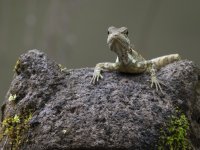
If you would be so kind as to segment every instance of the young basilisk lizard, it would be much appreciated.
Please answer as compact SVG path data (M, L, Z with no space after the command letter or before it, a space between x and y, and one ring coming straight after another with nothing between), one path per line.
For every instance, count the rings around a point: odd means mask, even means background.
M162 82L157 79L156 75L156 71L162 67L172 62L180 60L180 58L179 54L175 54L167 55L156 58L150 60L146 60L131 47L130 41L128 37L128 29L125 27L117 28L113 26L112 26L108 28L108 34L107 43L111 51L115 52L117 54L117 58L115 63L106 62L97 64L94 70L92 81L90 82L94 84L99 81L99 79L103 78L102 74L101 76L101 71L107 70L108 71L115 71L127 73L138 73L149 72L151 76L151 87L155 86L157 91L159 90L163 93L161 86Z

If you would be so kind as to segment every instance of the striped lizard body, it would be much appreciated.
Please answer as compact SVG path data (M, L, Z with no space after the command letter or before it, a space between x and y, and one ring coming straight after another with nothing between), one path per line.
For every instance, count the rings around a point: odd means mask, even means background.
M159 89L162 93L163 92L160 84L164 84L156 78L156 71L161 68L175 61L181 60L179 54L175 54L167 55L156 58L149 60L145 60L137 51L133 50L132 45L131 47L130 41L128 37L128 29L125 27L117 28L113 26L112 26L108 28L108 34L107 43L111 51L115 52L117 54L117 58L115 63L106 62L97 64L94 70L92 81L90 82L94 84L100 80L98 79L104 78L101 74L101 72L105 70L110 71L116 71L128 73L138 73L149 72L151 76L151 87L155 85L157 92Z

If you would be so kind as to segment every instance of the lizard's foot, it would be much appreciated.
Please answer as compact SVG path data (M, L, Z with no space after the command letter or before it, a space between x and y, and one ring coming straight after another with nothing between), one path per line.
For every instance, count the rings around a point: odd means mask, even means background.
M152 76L151 79L151 86L152 88L155 84L156 90L157 91L159 91L160 89L161 93L163 93L161 86L162 85L160 84L165 85L163 82L158 79L157 78L156 76Z
M99 80L99 79L103 79L103 77L100 72L101 71L94 71L93 76L90 83L93 84L97 83Z

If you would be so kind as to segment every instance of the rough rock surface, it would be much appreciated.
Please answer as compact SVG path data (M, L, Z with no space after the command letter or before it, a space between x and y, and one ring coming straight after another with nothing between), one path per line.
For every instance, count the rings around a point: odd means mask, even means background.
M19 61L15 69L16 72L5 99L5 103L2 108L2 120L10 116L17 114L23 114L24 111L33 110L33 116L30 122L30 129L26 136L28 140L22 144L19 149L41 150L88 149L132 149L143 150L156 149L160 133L160 129L171 116L173 114L176 107L180 107L189 119L191 124L189 138L192 143L194 149L200 149L200 95L199 76L198 68L190 61L184 60L170 64L163 68L158 73L158 78L164 82L166 86L163 88L164 94L150 87L149 76L147 73L134 75L111 72L103 72L104 78L96 85L91 85L90 82L93 72L93 68L86 68L69 70L69 73L65 71L61 71L60 67L46 56L43 52L36 50L31 50L19 57ZM1 148L5 144L5 148L9 148L9 137L5 143L5 138L0 143ZM14 103L8 100L10 94L17 96Z

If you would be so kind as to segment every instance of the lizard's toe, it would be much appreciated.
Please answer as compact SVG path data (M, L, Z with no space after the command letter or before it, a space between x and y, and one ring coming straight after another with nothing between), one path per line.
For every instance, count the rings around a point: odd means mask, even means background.
M163 92L163 91L161 86L162 85L160 84L165 85L164 83L159 80L155 77L152 77L151 80L151 86L152 88L155 84L156 90L157 91L161 91L162 94Z
M90 83L94 84L98 82L100 78L101 79L104 77L99 73L95 73L95 75L94 73Z

